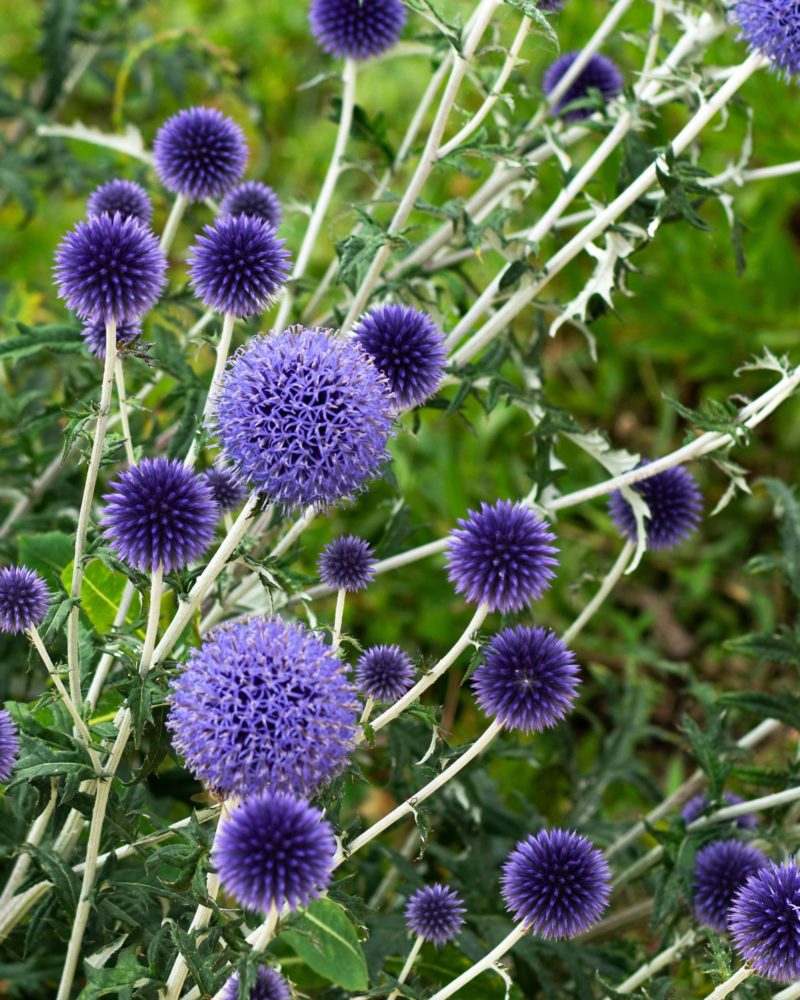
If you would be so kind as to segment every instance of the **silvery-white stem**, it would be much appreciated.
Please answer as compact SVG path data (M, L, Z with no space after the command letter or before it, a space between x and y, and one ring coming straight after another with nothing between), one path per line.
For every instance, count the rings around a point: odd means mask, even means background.
M565 644L569 645L585 626L604 602L624 573L635 551L636 547L634 543L629 541L624 546L614 564L606 576L597 592L568 629L564 633L562 637Z
M117 357L115 365L115 379L117 390L119 416L122 429L126 458L129 465L133 465L135 461L129 419L123 367L121 359Z
M214 402L215 397L219 390L221 381L228 359L236 317L231 313L224 313L222 328L215 355L215 365L206 399L201 426L192 441L191 446L184 463L188 468L193 468L199 455L202 426L206 419Z
M157 567L153 570L151 576L150 599L145 637L140 661L139 672L142 677L149 672L156 641L159 623L164 569L163 564L159 563Z
M424 938L418 934L410 950L403 967L397 979L398 984L404 983L408 977L418 956L424 942ZM400 992L396 987L388 996L386 1000L396 1000Z
M95 708L101 691L115 658L114 653L108 652L103 654L94 673L86 699L86 703L92 712ZM126 618L135 593L135 588L131 582L127 580L112 626L112 631L121 628Z
M481 960L432 996L429 1000L445 1000L456 993L474 979L485 971L494 967L498 961L520 941L528 931L526 927L520 924L490 952Z
M188 204L188 200L184 195L178 194L175 199L168 217L160 242L160 248L166 257L169 253L180 223Z
M343 588L340 588L337 593L335 609L334 623L331 642L331 651L336 652L340 646L344 611L347 591Z
M642 966L615 989L615 993L631 993L642 984L668 965L683 952L694 944L697 939L697 931L691 930L682 936L670 947L664 950Z
M55 779L51 779L51 787L50 796L45 807L32 823L29 829L20 853L15 862L6 884L0 897L0 913L4 913L17 888L24 880L31 861L31 855L24 847L35 847L39 845L44 835L56 805L58 788Z
M753 974L753 970L746 966L742 966L731 976L710 993L706 995L705 1000L721 1000L730 995L733 991Z

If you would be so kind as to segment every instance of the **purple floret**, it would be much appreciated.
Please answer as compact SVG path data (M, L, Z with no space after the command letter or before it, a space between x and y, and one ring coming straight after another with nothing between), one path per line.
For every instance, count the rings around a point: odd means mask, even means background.
M275 970L262 965L258 970L256 982L248 994L249 1000L291 1000L291 993L288 985L281 975ZM226 985L220 1000L239 1000L239 976L235 973Z
M740 28L740 38L746 41L751 51L757 51L770 59L777 68L783 71L787 79L800 74L800 6L796 0L736 0L732 10L732 19Z
M684 822L688 825L705 813L711 804L704 793L700 793L687 801L680 812ZM739 815L734 821L738 827L745 829L753 829L757 826L758 820L756 815L752 813ZM724 801L731 805L739 804L745 800L736 794L725 792L723 796Z
M247 497L247 489L238 478L234 470L227 466L217 464L209 468L203 473L206 483L210 488L215 501L221 511L228 512L240 507Z

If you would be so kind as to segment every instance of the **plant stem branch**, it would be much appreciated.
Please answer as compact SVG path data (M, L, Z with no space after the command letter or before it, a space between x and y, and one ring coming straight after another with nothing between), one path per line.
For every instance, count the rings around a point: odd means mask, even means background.
M445 1000L456 993L483 972L494 967L498 961L520 941L529 930L521 924L515 927L496 947L477 963L432 996L429 1000Z
M730 995L733 991L753 974L753 970L746 966L742 966L724 982L706 996L705 1000L721 1000Z
M228 360L236 317L231 313L224 313L222 328L215 354L215 365L205 403L203 415L203 423L213 405L215 396L219 390L220 383ZM193 468L199 456L202 424L194 438L184 464L189 468Z
M133 449L132 438L129 421L129 416L122 361L118 355L115 365L115 378L120 419L127 462L131 466L135 464L135 459Z
M636 549L635 544L629 541L624 546L617 559L594 596L571 625L564 633L562 637L564 643L568 645L575 639L606 599L623 575Z
M184 195L178 194L173 204L160 240L160 247L165 256L167 256L171 248L179 226L188 204L188 200Z
M157 636L160 614L164 567L160 563L152 572L151 577L150 600L146 630L141 656L139 670L140 676L144 677L149 671Z
M408 977L418 956L424 942L424 938L418 934L410 950L403 967L397 979L398 984L403 984ZM386 1000L396 1000L400 993L400 989L394 988Z
M634 992L640 985L651 978L668 965L683 952L692 946L697 939L697 931L691 930L682 936L670 947L664 950L642 966L622 983L615 988L615 992L626 994Z
M336 652L340 646L344 611L347 593L344 588L340 588L337 593L336 603L335 608L334 623L331 642L331 651Z

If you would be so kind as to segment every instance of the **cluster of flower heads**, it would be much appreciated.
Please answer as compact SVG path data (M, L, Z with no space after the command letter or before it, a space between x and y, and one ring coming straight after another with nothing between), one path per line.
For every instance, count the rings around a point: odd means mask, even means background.
M337 57L363 60L381 55L396 44L404 27L406 19L406 9L402 0L312 0L309 17L312 32L321 48L326 52Z

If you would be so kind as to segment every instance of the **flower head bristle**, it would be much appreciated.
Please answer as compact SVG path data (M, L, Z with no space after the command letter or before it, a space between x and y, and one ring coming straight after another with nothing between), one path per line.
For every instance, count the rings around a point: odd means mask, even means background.
M733 21L739 26L741 39L746 41L751 51L759 52L772 61L774 66L783 71L787 79L800 75L800 7L796 0L735 0L731 12Z
M711 843L702 848L697 854L695 862L694 889L694 907L697 920L718 933L726 933L729 909L738 890L746 882L750 875L758 871L768 863L764 855L752 845L736 840L725 840Z

